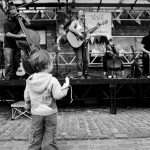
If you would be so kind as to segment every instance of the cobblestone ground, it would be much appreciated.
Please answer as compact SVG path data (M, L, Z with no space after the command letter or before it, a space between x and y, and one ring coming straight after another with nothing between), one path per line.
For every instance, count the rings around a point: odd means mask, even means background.
M67 109L59 110L58 119L58 145L60 148L60 150L150 150L150 108L133 108L119 109L117 115L113 115L109 113L109 108L101 108L99 109ZM15 120L11 120L11 108L7 106L0 106L0 150L27 150L28 144L28 137L30 126L30 119L23 116Z
M58 140L86 140L91 139L89 140L106 139L120 139L125 138L123 139L136 138L145 138L150 137L150 109L148 108L121 109L118 110L118 114L116 115L109 114L109 109L105 108L107 109L89 109L91 110L85 109L80 110L78 109L66 109L62 111L62 110L59 111L58 120ZM28 140L28 136L30 127L30 119L23 116L15 120L11 120L11 109L9 108L10 109L5 109L5 111L0 111L0 141L15 140Z
M135 139L114 139L96 140L80 140L62 141L58 141L58 144L59 150L150 150L150 138L139 138ZM8 141L6 142L0 141L0 150L27 150L28 144L28 142L26 141Z

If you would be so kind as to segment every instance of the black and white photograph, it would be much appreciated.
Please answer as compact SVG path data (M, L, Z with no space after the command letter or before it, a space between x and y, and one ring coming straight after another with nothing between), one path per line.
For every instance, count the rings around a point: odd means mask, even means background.
M150 150L150 0L0 0L0 150Z

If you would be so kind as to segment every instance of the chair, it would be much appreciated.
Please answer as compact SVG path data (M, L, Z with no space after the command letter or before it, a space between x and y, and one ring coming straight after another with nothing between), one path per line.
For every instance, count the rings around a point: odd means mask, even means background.
M12 111L12 115L11 119L14 120L21 116L25 116L31 119L30 115L28 114L25 108L25 102L23 101L20 101L16 102L12 104L11 105Z

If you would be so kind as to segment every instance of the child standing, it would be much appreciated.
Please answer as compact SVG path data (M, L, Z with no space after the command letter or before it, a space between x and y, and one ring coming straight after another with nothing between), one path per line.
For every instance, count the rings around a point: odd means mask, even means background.
M35 73L28 77L26 81L26 85L24 93L25 105L25 107L29 113L30 111L32 115L31 128L31 129L29 137L29 145L28 150L40 150L45 147L49 147L52 150L58 150L56 143L57 141L56 130L57 132L57 114L58 110L57 109L56 100L60 99L67 95L69 84L69 82L65 83L62 88L58 80L50 74L53 68L53 58L49 52L45 50L40 50L31 55L30 62L33 68L35 69L36 73Z

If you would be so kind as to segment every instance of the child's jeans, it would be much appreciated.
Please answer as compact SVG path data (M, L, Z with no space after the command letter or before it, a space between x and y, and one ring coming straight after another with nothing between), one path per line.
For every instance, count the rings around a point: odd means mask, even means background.
M56 143L57 143L57 114L55 114L48 116L44 116L32 115L31 130L30 129L29 141L29 145L28 150L41 150L46 148L44 147L48 147L51 150L58 150Z

